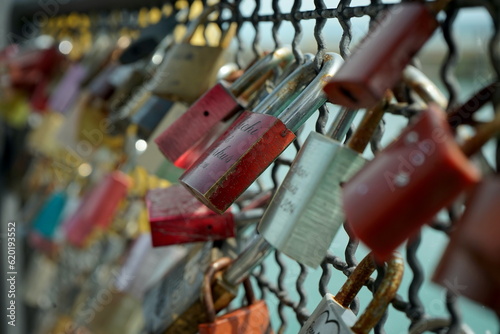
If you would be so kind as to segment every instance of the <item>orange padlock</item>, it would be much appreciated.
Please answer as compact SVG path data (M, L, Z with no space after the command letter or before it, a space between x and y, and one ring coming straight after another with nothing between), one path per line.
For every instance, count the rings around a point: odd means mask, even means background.
M210 265L205 275L203 286L203 301L207 311L208 323L200 324L198 328L200 334L225 334L229 333L248 334L272 334L273 332L271 325L269 313L267 306L264 300L255 301L255 297L253 291L250 280L246 279L243 284L244 284L248 305L217 318L216 317L214 303L211 288L212 282L216 274L230 265L232 261L230 258L225 257L216 261Z

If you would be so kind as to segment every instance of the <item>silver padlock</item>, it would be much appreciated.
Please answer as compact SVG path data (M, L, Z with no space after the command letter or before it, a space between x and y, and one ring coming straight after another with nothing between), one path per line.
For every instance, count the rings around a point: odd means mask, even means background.
M145 329L147 333L162 333L180 315L187 310L190 305L199 298L199 293L204 277L203 273L211 262L212 242L197 243L187 246L189 250L187 255L170 268L156 285L146 292L143 303L143 311L145 322Z
M309 135L292 165L282 184L278 190L259 225L258 230L269 243L282 252L303 264L315 268L319 266L339 229L345 220L342 204L341 184L351 178L364 165L365 160L361 155L365 149L384 113L384 104L382 103L366 113L362 122L345 147L339 142L345 135L356 113L347 111L340 113L326 136L314 132ZM437 101L442 104L446 104L446 99L433 83L416 68L408 66L404 73L404 81L426 102Z
M318 334L323 333L342 334L347 333L368 334L373 327L377 324L384 314L387 307L396 294L402 279L404 268L404 261L400 255L396 253L388 262L385 275L364 313L358 319L348 307L352 302L361 288L376 268L375 262L370 254L365 257L358 265L339 291L336 296L327 293L315 310L300 330L299 334Z

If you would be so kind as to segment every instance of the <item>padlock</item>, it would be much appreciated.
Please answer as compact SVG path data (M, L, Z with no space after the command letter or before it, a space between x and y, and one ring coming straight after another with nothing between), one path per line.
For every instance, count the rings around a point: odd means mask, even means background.
M173 322L177 321L180 315L184 314L191 304L199 299L204 276L203 274L211 261L212 242L205 243L195 243L181 246L187 247L188 254L170 268L156 284L153 288L146 292L143 304L143 312L145 319L145 330L149 333L161 333L171 326ZM198 323L190 324L194 329L194 333L196 333ZM166 248L173 247L179 247L177 246L169 246Z
M342 61L339 55L332 53L327 53L321 69L312 82L309 72L311 66L307 63L295 71L270 94L258 107L264 106L262 110L245 111L217 141L181 176L180 181L186 187L201 201L214 211L222 214L288 146L295 138L295 133L313 113L327 100L321 89L329 77L335 74ZM285 110L276 107L276 97L284 96L288 98L292 89L297 96L296 87L289 87L292 83L296 86L300 86L297 79L305 76L308 85L293 102L288 102ZM265 104L269 101L275 101L271 108Z
M51 308L49 293L51 285L55 282L58 272L58 265L55 261L44 254L36 253L31 257L26 274L24 284L23 298L27 305L43 309Z
M389 260L384 277L367 307L364 313L357 320L353 312L348 308L364 284L376 268L375 262L370 253L362 260L339 291L336 296L327 293L303 326L298 334L341 333L347 333L368 334L384 315L387 307L396 294L402 280L404 269L404 261L400 255L396 253Z
M423 318L411 326L409 330L409 334L421 334L432 331L432 332L446 328L449 328L451 324L451 319L441 318ZM475 334L470 327L463 323L462 323L456 332L459 334Z
M217 47L207 45L203 46L195 45L191 44L191 40L198 27L205 22L210 14L217 10L218 6L211 6L206 8L200 16L189 25L183 40L179 43L171 47L154 78L156 85L152 90L153 94L157 95L171 101L181 101L191 104L196 100L215 83L217 73L223 59L224 52L235 33L233 24L230 24L228 28L222 32L219 44Z
M500 196L500 177L486 177L471 193L466 205L466 209L451 235L449 243L433 276L433 281L457 294L464 296L488 307L500 315L500 267L498 257L499 252L498 239L500 232L498 221L498 200Z
M317 267L323 259L333 239L344 220L343 213L341 209L341 183L346 180L359 170L365 161L359 153L348 146L343 146L339 141L345 136L356 113L352 110L344 110L338 114L327 136L314 132L310 133L303 145L284 180L278 189L258 226L259 233L274 247L301 263L313 267ZM372 123L376 125L369 128L360 126L352 138L364 134L368 141L372 135L366 135L366 131L375 130L384 110L382 109L375 116ZM373 113L367 113L367 117L373 117ZM362 146L361 152L368 142Z
M125 198L130 182L129 177L120 171L114 171L106 176L102 181L87 193L81 202L77 210L63 224L63 228L66 239L75 246L79 247L83 247L94 228L104 229L108 228L121 201Z
M76 102L81 86L81 84L86 74L86 69L82 64L74 63L68 69L51 94L48 103L49 108L60 113L65 114L69 111L72 104Z
M392 6L355 49L335 76L324 88L330 102L350 108L368 108L374 106L383 96L387 89L391 89L400 80L403 70L413 57L430 37L439 25L434 15L449 1L441 0L429 6L419 2L404 3Z
M250 280L246 279L244 283L245 291L248 304L244 307L238 309L216 318L216 314L214 304L211 288L214 277L218 272L229 266L231 262L230 258L225 257L218 260L210 265L205 275L203 286L203 299L208 315L208 322L199 325L198 328L200 334L234 333L273 334L268 308L264 300L260 300L256 301Z
M53 240L55 236L55 232L61 221L63 211L66 204L67 198L67 194L63 191L57 191L48 199L32 223L32 232L30 238L35 234L46 240Z
M345 136L356 113L351 110L345 110L338 114L327 136L312 132L306 140L277 192L259 225L259 231L266 240L277 249L301 263L315 268L319 266L339 229L346 220L342 209L341 184L354 175L364 165L365 160L361 155L364 151L384 114L386 101L382 101L374 108L367 112L362 122L345 147L339 142ZM432 82L419 71L411 66L405 70L405 82L420 94L425 95L426 102L437 100L446 105L446 100Z
M221 122L229 119L239 111L245 108L246 102L239 97L252 85L254 90L260 87L257 85L253 85L254 82L272 71L274 67L284 66L292 60L293 56L292 52L287 48L281 48L258 61L230 86L222 80L209 90L201 97L180 117L155 140L161 151L166 157L177 166L183 168L189 167L185 160L191 161L190 154L190 149L201 140L205 140L208 131Z
M137 159L137 164L145 168L149 173L157 175L172 182L176 182L177 178L174 179L168 178L164 175L158 175L157 173L160 167L165 160L154 141L154 139L173 123L176 119L186 111L187 107L180 103L175 103L169 111L163 118L151 135L147 141L147 148ZM162 99L157 97L151 97L154 99ZM179 168L179 176L181 170Z
M161 121L174 105L174 102L168 101L159 97L154 96L150 96L143 106L131 117L131 123L137 125L137 134L140 139L148 140L149 138Z
M369 247L377 257L383 259L390 255L395 248L418 231L421 226L431 220L440 209L450 204L459 194L479 181L480 175L455 142L444 113L437 105L431 103L412 125L405 129L396 141L389 145L343 186L343 205L349 227L355 235Z
M174 185L170 187L162 189L153 189L148 192L146 199L148 208L152 239L154 247L200 241L221 240L234 237L237 222L258 221L261 215L261 210L236 214L229 212L222 215L217 214L198 201L190 192L180 185Z

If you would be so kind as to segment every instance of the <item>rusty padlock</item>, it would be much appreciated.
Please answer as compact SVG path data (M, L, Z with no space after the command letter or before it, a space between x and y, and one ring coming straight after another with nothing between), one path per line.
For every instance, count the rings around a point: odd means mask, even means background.
M479 129L477 135L459 147L454 140L444 112L436 105L431 103L412 125L403 131L399 138L388 146L343 186L343 204L348 224L353 233L373 250L374 254L383 259L404 241L418 231L421 226L430 221L440 209L450 204L459 194L479 181L480 174L467 158L478 150L499 128L499 117Z
M243 223L247 221L258 221L262 214L262 210L253 210L234 214L230 212L220 215L214 212L201 203L188 191L180 185L175 185L167 189L153 189L148 192L146 199L151 227L151 234L154 247L176 244L195 242L199 241L220 240L226 239L235 236L235 230L238 223Z
M152 90L153 94L157 95L171 101L182 101L191 104L196 100L215 83L217 73L223 59L224 51L228 47L235 32L235 24L230 24L228 28L221 33L221 38L218 46L200 46L191 44L191 40L197 29L201 25L205 22L210 14L218 9L217 4L206 8L200 16L189 24L186 34L181 42L171 47L154 78L161 78Z
M185 161L194 159L189 158L190 149L206 136L212 128L221 122L229 119L246 106L246 101L240 97L244 94L250 94L261 86L254 83L261 80L276 67L283 66L290 62L293 58L292 52L287 48L280 48L259 60L231 85L221 81L209 90L201 97L178 119L155 140L165 157L179 167L184 168L190 167Z
M84 198L79 205L78 209L66 220L63 223L63 228L66 239L73 245L79 247L83 247L94 228L106 229L111 223L118 206L127 194L127 190L130 185L130 180L127 175L119 171L114 171L109 174L97 185L87 192Z
M500 192L500 177L490 177L485 178L471 193L466 205L466 210L451 235L449 244L446 249L434 274L433 281L455 293L466 297L490 308L500 315L500 264L498 258L499 251L498 242L500 231L498 216Z
M224 212L287 147L295 138L295 133L313 113L327 100L321 89L329 77L334 75L342 61L339 55L332 53L327 53L321 69L314 78L314 69L309 62L297 69L268 96L259 106L263 110L245 111L217 141L181 176L180 181L185 186L201 201L213 210L219 213ZM293 102L285 101L287 105L285 109L276 108L276 97L286 96L287 101L291 94L291 84L298 86L299 77L306 78L307 86ZM270 101L275 102L269 106L265 105ZM313 74L311 78L311 67Z
M435 16L450 0L441 0L429 5L418 2L403 3L391 7L374 26L363 40L358 45L332 80L324 88L330 102L351 108L364 108L371 107L381 100L386 90L391 89L401 79L402 71L439 25Z
M364 313L357 319L355 315L349 308L352 302L365 283L376 268L376 264L370 253L361 261L335 296L327 293L300 330L299 334L333 333L346 334L351 333L364 334L368 334L384 315L388 305L396 295L398 289L402 280L404 269L404 261L400 255L395 253L388 262L385 275Z
M355 174L364 164L363 153L384 114L385 102L381 102L377 107L367 112L362 122L345 147L339 142L345 135L356 113L347 109L339 113L326 137L313 131L307 138L272 201L259 225L259 231L265 239L277 249L301 263L315 268L320 265L337 232L345 220L342 208L342 193L341 184ZM437 88L417 69L408 67L405 71L405 82L420 94L426 93L423 98L427 103L429 99L437 100L446 105L446 100Z
M256 301L250 281L248 277L244 282L245 291L248 305L216 318L216 315L212 293L212 282L216 274L229 266L232 261L230 258L221 258L210 265L205 275L203 286L203 299L208 317L208 322L198 325L199 334L221 334L225 333L258 334L273 334L268 308L264 300L260 300Z

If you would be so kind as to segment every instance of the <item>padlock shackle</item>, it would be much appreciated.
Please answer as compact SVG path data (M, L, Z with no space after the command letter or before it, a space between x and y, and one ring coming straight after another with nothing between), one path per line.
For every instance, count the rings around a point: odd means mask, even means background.
M270 252L274 249L262 236L257 234L253 238L248 244L246 248L233 262L225 271L223 275L223 281L230 286L235 286L243 282L247 278L254 268L260 264Z
M259 60L254 64L239 78L230 86L229 91L236 97L238 97L244 93L251 94L251 92L247 92L247 89L258 79L265 76L269 72L279 66L285 66L294 60L293 52L289 48L283 47L272 52ZM262 85L259 85L254 88L258 88Z
M451 319L445 318L424 318L411 326L409 330L409 334L422 334L429 331L433 331L449 327L451 323ZM458 334L472 334L474 333L467 325L462 324L458 330Z
M414 66L408 65L403 72L403 79L405 83L421 97L424 102L428 104L433 102L439 105L442 109L446 109L448 104L448 100L435 84L421 71Z
M220 10L219 6L224 6L232 10L234 9L232 5L227 3L220 3L215 5L206 7L204 11L197 17L188 25L184 36L181 42L182 43L190 44L191 40L195 34L199 26L207 20L210 14L217 10ZM221 39L219 46L223 47L227 47L227 43L226 39L230 37L226 36L233 30L234 30L233 25L229 25L231 26L225 31L221 32L221 36L220 41Z
M318 108L322 106L327 101L327 97L323 90L325 86L334 75L340 68L343 62L341 56L335 53L325 53L324 60L322 67L317 75L312 79L304 90L280 113L278 117L292 132L296 132Z
M449 125L455 130L459 125L464 124L474 124L474 120L472 118L473 114L483 107L487 103L492 99L496 92L500 87L500 82L493 82L483 88L477 92L464 103L458 107L449 112L447 117Z
M356 109L342 108L337 115L332 123L330 128L325 135L337 141L341 141L345 137L348 132L353 121L357 114L358 110Z
M404 270L404 261L399 253L395 253L388 262L385 274L383 279L366 309L351 329L354 333L363 334L368 334L371 329L377 324L384 314L388 305L395 296L401 283ZM336 301L345 308L348 308L361 288L376 268L376 264L372 254L370 253L358 265L345 283L335 297Z
M216 314L213 297L212 290L212 283L214 279L216 273L223 270L229 266L234 261L228 257L223 257L210 264L205 273L202 289L203 289L202 299L205 306L208 322L212 323L215 322ZM255 303L255 297L250 280L247 278L243 282L247 299L249 305Z
M264 208L256 208L246 211L242 211L235 214L234 215L234 220L237 227L241 227L250 225L255 223L259 221L262 217L264 213Z
M274 116L278 116L294 99L300 92L314 77L316 75L315 66L313 62L314 56L311 54L305 54L304 63L299 66L285 79L265 98L252 110L254 112Z
M359 153L362 154L370 141L380 122L384 114L389 102L389 97L390 93L385 95L387 96L374 107L366 111L364 116L356 131L354 133L349 140L348 145L346 146Z
M495 115L493 120L489 122L482 124L476 128L477 130L475 135L467 140L459 146L464 154L469 157L479 151L483 145L493 137L500 133L500 107L497 107L495 111Z

